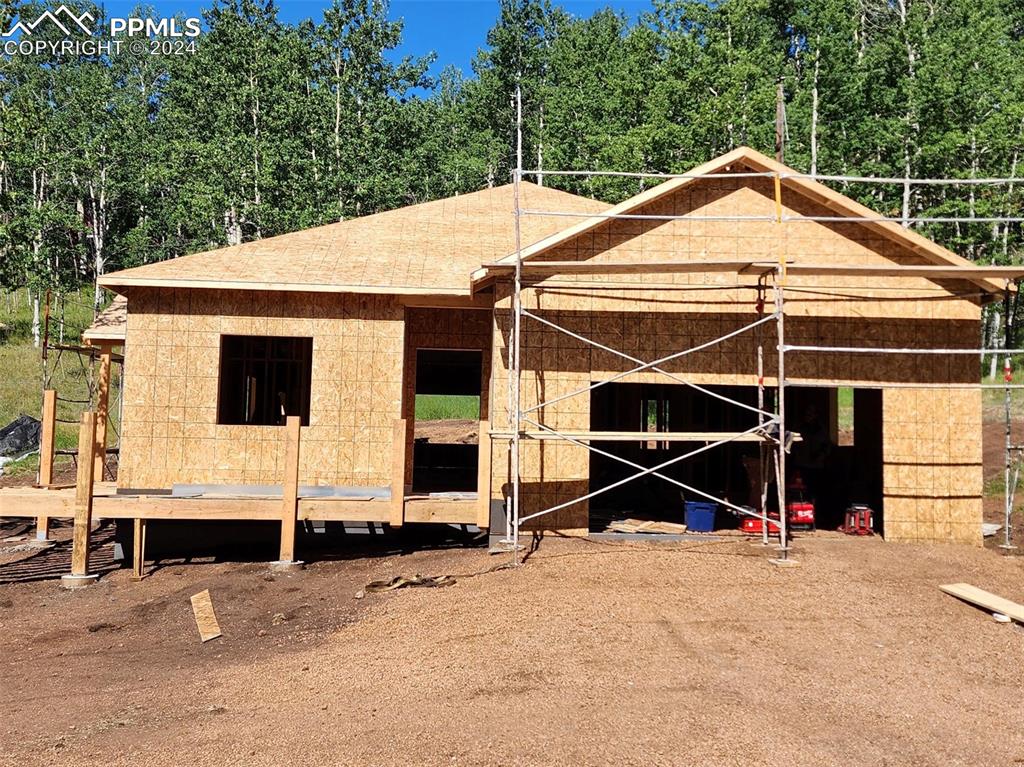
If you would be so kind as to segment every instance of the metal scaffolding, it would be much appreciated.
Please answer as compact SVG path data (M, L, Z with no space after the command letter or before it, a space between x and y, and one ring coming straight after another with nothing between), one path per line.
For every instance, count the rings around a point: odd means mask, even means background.
M597 176L668 179L741 178L772 178L775 209L773 216L710 216L603 213L595 214L522 208L521 185L525 173L540 175L540 171L523 171L521 96L516 92L517 141L514 177L515 261L489 265L493 270L510 272L512 281L508 379L508 432L492 431L491 439L508 439L511 490L506 507L506 542L511 548L513 564L519 564L521 525L591 498L646 476L653 476L740 514L761 520L762 542L768 546L771 527L777 530L779 561L787 561L790 552L786 497L786 458L793 436L786 426L786 355L794 353L1001 355L1024 354L1024 349L919 349L790 345L786 344L786 283L788 274L849 275L975 279L1005 279L1008 290L1011 280L1024 279L1024 267L897 266L868 270L857 266L790 264L783 250L783 237L775 237L779 251L774 260L644 263L644 273L677 273L691 271L714 271L757 276L757 319L703 343L646 362L524 308L522 292L536 286L524 276L532 271L548 287L551 278L568 274L607 274L635 272L622 265L524 261L521 225L522 216L551 216L593 219L663 221L760 221L780 225L794 221L892 223L937 222L1020 223L1022 217L983 218L940 217L908 221L891 217L795 216L785 214L782 202L782 180L790 178L905 184L907 179L823 176L773 171L664 174L603 171L543 171L544 175ZM657 441L703 441L704 445L648 467L592 445L610 438L600 432L572 432L543 423L543 409L647 370L731 405L757 414L757 425L741 432L696 435L689 433L656 432ZM524 319L531 321L633 364L630 369L524 408L522 400L522 344ZM522 514L521 455L522 440L558 440L634 468L636 473L587 493L526 515ZM743 507L661 472L672 465L736 441L758 441L761 491L759 512ZM743 335L755 335L757 406L733 399L665 369L666 364ZM881 388L1001 388L1006 390L1005 547L1009 547L1013 494L1024 458L1024 446L1012 443L1010 391L1024 386L1011 383L1008 372L1005 384L937 383L885 383ZM775 410L767 410L764 361L764 329L773 325L776 349ZM988 184L1013 183L1014 179L910 179L913 184ZM583 283L585 287L604 290L656 289L650 284ZM705 286L674 284L663 288L676 291L753 287L748 283ZM777 486L778 519L769 515L767 501L772 474ZM651 441L652 432L615 433L619 441ZM767 291L771 290L773 311L764 314Z

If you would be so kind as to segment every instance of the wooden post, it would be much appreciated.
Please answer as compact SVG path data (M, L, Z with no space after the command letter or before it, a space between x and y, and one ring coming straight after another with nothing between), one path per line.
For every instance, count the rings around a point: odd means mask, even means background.
M300 452L301 420L300 416L288 416L285 428L285 457L281 515L281 534L279 558L277 565L287 566L300 564L294 558L295 537L298 503L299 458Z
M394 423L393 431L392 452L391 506L389 524L393 527L401 527L404 521L406 450L406 419L397 419Z
M491 441L489 433L489 422L482 419L479 423L478 451L477 506L477 526L481 529L488 529L490 520L491 468Z
M107 433L112 346L104 344L101 348L97 395L96 423L97 427L97 448L94 473L96 481L102 482L106 458Z
M135 518L134 523L133 560L133 580L142 580L145 576L144 568L145 556L146 530L146 520L142 518Z
M69 588L86 585L98 576L88 574L89 552L93 498L93 477L95 449L96 425L95 413L88 411L82 414L79 438L75 509L72 552L71 573L62 577L62 584Z
M53 470L55 439L56 415L56 390L48 389L43 392L43 402L41 418L40 454L39 463L39 485L47 487L53 484ZM49 536L49 517L41 514L37 519L36 540L47 540Z

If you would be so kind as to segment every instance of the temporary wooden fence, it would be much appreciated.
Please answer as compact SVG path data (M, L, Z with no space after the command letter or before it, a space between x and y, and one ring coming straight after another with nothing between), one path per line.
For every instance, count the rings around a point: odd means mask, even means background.
M80 422L75 490L53 485L53 452L57 393L49 389L44 396L39 488L11 488L0 491L0 517L35 516L39 535L48 535L51 518L72 518L74 523L71 575L80 578L88 575L91 525L97 519L134 519L133 576L140 580L145 574L146 521L151 519L194 520L281 521L278 565L299 564L295 557L296 526L299 521L332 521L378 523L397 528L406 523L474 524L485 529L489 521L491 471L489 422L479 421L480 445L477 498L406 495L405 479L407 454L405 449L406 421L398 418L393 425L391 499L364 497L300 497L299 489L301 458L301 418L289 416L281 433L284 458L281 496L252 495L187 498L158 495L118 494L109 483L98 482L96 455L101 441L99 417L93 410L83 413Z

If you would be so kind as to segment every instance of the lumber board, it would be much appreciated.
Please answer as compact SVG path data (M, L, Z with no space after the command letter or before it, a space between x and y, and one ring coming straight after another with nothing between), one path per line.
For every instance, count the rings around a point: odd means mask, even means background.
M76 482L72 547L71 572L72 576L84 576L88 574L90 539L93 505L93 486L96 427L95 413L87 410L82 416L79 432L78 453L78 468Z
M191 602L195 619L202 643L204 643L222 635L212 602L209 590L207 589L192 596Z
M487 438L489 424L487 420L480 420L479 425L478 455L477 500L477 512L476 525L483 530L489 528L490 516L492 464L491 458L492 454L492 445L491 440Z
M1001 613L1020 623L1024 623L1024 606L966 583L956 583L938 586L943 592L962 600L970 603L994 613Z
M566 437L582 441L640 442L649 441L676 442L715 442L727 439L739 442L751 442L772 441L771 438L755 433L733 432L655 432L633 431L564 431L559 434L543 431L526 431L521 434L527 439L548 440L560 440ZM490 436L494 439L511 439L511 433L503 431L491 431Z
M392 527L399 527L403 524L405 517L405 484L407 423L405 419L395 419L393 426L392 451L391 491L391 510L389 522Z
M70 518L74 516L75 494L68 490L50 490L30 488L8 488L0 491L0 518L13 517L25 517Z
M624 261L612 262L590 261L565 261L523 262L522 267L523 274L608 274L692 273L711 272L761 273L776 269L777 262L769 261L734 260L710 261L693 260L689 261ZM1024 279L1024 266L971 266L937 265L903 266L895 265L801 263L789 261L786 265L787 272L792 275L895 277L947 279ZM483 269L503 273L514 272L514 264L495 263L486 265Z
M270 282L259 280L224 279L160 278L149 278L122 276L116 273L99 278L100 286L116 291L120 288L139 287L162 287L203 288L210 289L284 292L378 294L420 296L439 296L470 297L470 289L458 289L439 287L396 286L384 285L335 284L323 282Z
M220 520L281 520L281 499L221 498L173 498L166 496L117 496L113 497L95 497L94 502L94 516L101 519L135 519Z
M39 469L39 485L49 485L53 483L53 468L55 441L56 413L56 390L50 389L44 391L42 412Z
M740 260L643 261L527 261L522 264L523 274L624 274L669 273L738 272L755 267L770 271L776 267L776 262L746 260ZM483 269L505 273L514 272L515 264L494 263L486 265Z
M110 383L111 375L111 365L112 347L104 344L100 349L96 412L96 440L94 478L103 479L103 470L105 466Z
M146 520L142 519L134 519L133 542L133 577L140 581L144 576L146 529Z
M1024 266L956 266L928 265L914 266L851 264L828 264L794 263L787 266L787 272L792 275L895 277L946 279L965 279L969 280L998 278L1007 279L1019 279L1024 277Z
M349 498L311 498L299 500L298 519L305 521L389 522L391 516L392 505L388 499L356 500Z
M301 420L300 416L288 416L286 421L285 438L284 476L281 506L281 531L279 555L279 562L294 562L295 533L297 513L300 450Z
M449 500L427 499L407 499L405 505L405 518L406 522L427 523L466 524L476 524L477 516L477 499L453 499Z
M610 523L608 528L617 532L633 533L683 534L688 530L685 524L653 520L643 520L631 518Z

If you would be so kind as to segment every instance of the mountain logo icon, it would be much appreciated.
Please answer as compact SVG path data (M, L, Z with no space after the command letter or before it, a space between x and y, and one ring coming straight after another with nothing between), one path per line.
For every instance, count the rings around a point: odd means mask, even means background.
M20 19L7 31L0 33L2 37L10 37L20 32L24 36L30 36L43 22L48 21L55 25L67 36L71 36L73 30L78 30L92 36L93 31L85 22L93 23L96 19L88 12L77 15L65 5L61 5L54 11L46 10L36 19L29 24Z

